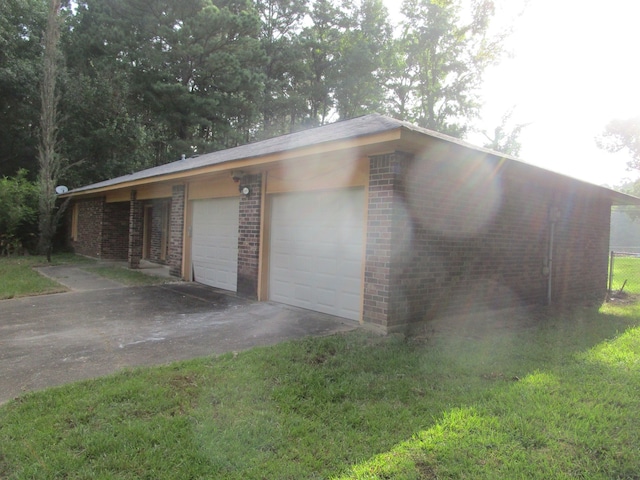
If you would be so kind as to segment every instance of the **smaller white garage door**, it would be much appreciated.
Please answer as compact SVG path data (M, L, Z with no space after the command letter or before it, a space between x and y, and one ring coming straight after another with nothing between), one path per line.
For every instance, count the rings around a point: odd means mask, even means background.
M192 242L192 260L194 276L194 281L218 288L233 291L237 290L238 229L239 221L239 198L235 197L193 201Z
M333 191L279 194L272 196L269 289L271 300L334 315L357 320L360 316L361 298L364 218L364 189L350 189Z

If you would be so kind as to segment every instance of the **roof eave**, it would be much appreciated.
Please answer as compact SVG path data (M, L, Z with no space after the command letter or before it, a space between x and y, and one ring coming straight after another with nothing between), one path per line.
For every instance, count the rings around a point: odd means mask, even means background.
M353 150L357 150L363 154L394 151L401 137L401 128L395 128L379 132L333 141L322 142L311 145L260 155L246 156L208 165L191 168L187 168L175 172L148 176L143 178L127 181L124 175L121 182L113 178L114 183L94 188L90 185L69 191L60 197L96 196L95 195L121 189L133 188L159 182L167 182L176 183L198 176L231 170L262 166L271 163L289 160L302 159L334 152Z

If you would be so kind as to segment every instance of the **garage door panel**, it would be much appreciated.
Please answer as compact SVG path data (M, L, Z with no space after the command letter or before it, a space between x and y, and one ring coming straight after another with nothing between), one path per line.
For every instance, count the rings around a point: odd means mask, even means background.
M335 315L356 319L360 316L364 222L364 189L323 192L282 194L272 196L270 264L270 296L272 300Z
M193 201L192 252L192 259L195 281L218 288L233 291L237 290L238 223L239 199L235 197Z

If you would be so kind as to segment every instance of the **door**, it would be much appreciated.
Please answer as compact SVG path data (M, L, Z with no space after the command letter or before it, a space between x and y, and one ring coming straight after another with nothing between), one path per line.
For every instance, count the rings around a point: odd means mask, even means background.
M234 197L216 199L198 200L193 200L192 243L192 261L194 281L214 287L232 291L237 291L237 271L239 208L239 198Z
M271 300L333 315L358 320L361 313L364 218L364 190L360 188L317 192L274 194L271 198L270 260L269 275L269 296Z

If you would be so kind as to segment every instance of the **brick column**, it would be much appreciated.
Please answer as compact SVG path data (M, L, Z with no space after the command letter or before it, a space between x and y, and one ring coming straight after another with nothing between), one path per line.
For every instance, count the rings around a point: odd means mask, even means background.
M143 203L136 199L136 191L132 190L130 195L129 218L129 231L128 254L128 265L130 269L135 269L139 268L142 257L143 249Z
M370 163L368 202L367 239L365 262L365 284L363 308L363 321L376 326L386 332L394 326L406 322L406 306L402 301L402 290L395 280L401 267L394 255L394 247L405 244L409 239L403 238L411 233L410 221L404 207L404 188L402 180L410 156L400 152L371 157Z
M172 189L172 195L170 215L170 230L168 263L170 267L170 272L171 276L182 277L182 268L183 246L184 240L183 233L184 229L185 193L185 185L174 185Z
M249 187L250 195L241 195L239 209L238 252L237 293L250 298L257 298L260 233L260 226L262 179L261 174L244 176L240 185Z

